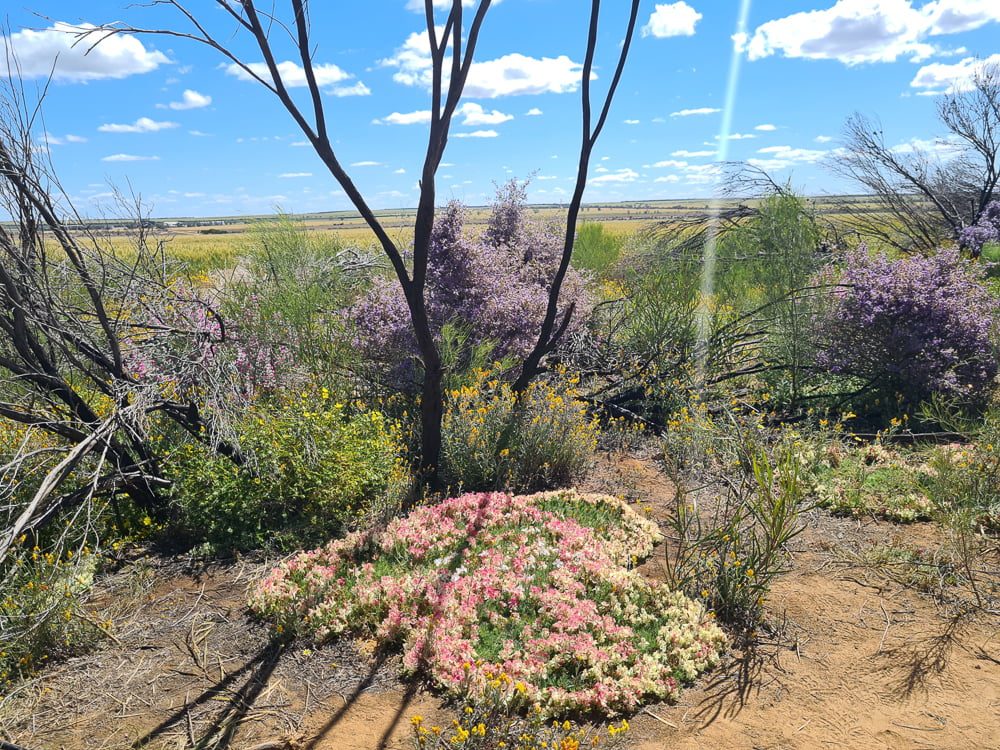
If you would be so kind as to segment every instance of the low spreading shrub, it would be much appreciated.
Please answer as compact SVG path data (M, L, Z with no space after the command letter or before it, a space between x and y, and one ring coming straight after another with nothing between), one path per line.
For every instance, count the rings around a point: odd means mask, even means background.
M814 492L820 505L835 513L857 516L874 515L896 521L908 522L931 519L935 507L925 481L930 472L928 466L917 457L911 457L897 450L878 444L871 444L849 451L839 443L833 443L815 465L816 473Z
M815 319L820 348L815 363L835 374L861 378L865 387L903 404L917 404L937 393L973 401L986 395L998 370L990 333L999 304L982 283L981 268L962 259L955 248L941 250L929 257L911 257L893 261L882 255L871 257L864 245L847 255L845 268L840 276L841 291L833 297L827 310Z
M381 529L358 533L293 558L272 572L251 594L250 607L273 622L278 631L308 634L320 642L345 632L370 633L384 645L402 644L405 669L425 672L435 684L474 702L487 694L498 675L506 675L520 706L539 705L546 714L575 710L599 710L609 715L636 708L643 699L675 699L681 684L716 662L725 637L699 604L628 569L631 560L649 554L658 529L615 498L564 492L525 496L470 494L421 508Z

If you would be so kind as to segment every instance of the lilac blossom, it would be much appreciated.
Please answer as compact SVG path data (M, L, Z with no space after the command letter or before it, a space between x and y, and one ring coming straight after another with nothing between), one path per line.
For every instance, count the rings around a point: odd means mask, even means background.
M985 208L979 216L976 223L962 230L958 236L958 241L961 246L968 249L973 257L979 257L985 244L1000 243L1000 201L992 201Z
M532 220L528 215L524 186L513 182L500 188L486 227L479 236L469 230L464 205L451 201L436 221L431 238L425 294L428 316L436 333L447 324L457 324L466 336L465 347L488 345L490 358L497 361L509 356L522 358L530 351L545 314L549 285L560 260L563 239L560 225ZM368 293L348 312L356 326L355 346L368 359L388 366L395 384L406 385L416 382L414 363L417 350L408 310L401 290L395 282L379 278ZM590 306L583 277L571 269L563 283L561 315L573 303L577 308L569 329L577 329L586 318L585 312Z
M864 243L848 255L840 280L843 291L832 299L829 308L815 320L820 342L817 364L833 373L859 377L871 381L874 389L901 396L908 403L918 402L935 393L965 397L979 397L992 383L998 368L990 337L999 303L982 284L982 268L961 258L957 248L944 249L931 256L890 260L884 255L870 256Z

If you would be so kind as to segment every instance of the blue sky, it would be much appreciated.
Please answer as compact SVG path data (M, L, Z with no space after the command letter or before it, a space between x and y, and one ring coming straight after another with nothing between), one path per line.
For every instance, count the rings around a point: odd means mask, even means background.
M756 0L688 0L673 3L642 2L639 32L605 132L595 150L585 202L702 197L714 189L713 163L722 158L751 161L806 194L857 192L821 165L838 146L845 119L855 111L880 120L888 142L902 149L939 150L935 102L941 94L961 87L979 61L1000 63L1000 0ZM218 52L180 38L163 36L110 37L85 55L66 28L120 21L139 27L191 30L180 13L167 6L125 8L125 2L24 0L28 8L9 9L5 45L14 50L30 88L54 74L34 136L49 152L65 190L85 215L110 210L112 186L139 194L153 216L200 216L341 210L351 205L272 94L230 67ZM579 71L583 60L588 4L580 0L494 0L481 37L470 81L437 182L439 198L488 203L495 182L535 175L528 195L533 202L565 202L573 186L580 136ZM427 131L426 28L420 0L313 1L315 55L338 156L375 208L413 207ZM594 89L601 92L611 77L626 18L626 0L605 0ZM250 64L262 59L213 1L191 0L188 9ZM277 54L293 82L299 71L292 51L279 42ZM738 84L726 99L732 70L738 70Z

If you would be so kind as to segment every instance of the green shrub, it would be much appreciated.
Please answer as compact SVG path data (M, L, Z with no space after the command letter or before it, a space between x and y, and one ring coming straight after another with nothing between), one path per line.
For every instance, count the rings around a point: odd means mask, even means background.
M578 269L589 271L599 278L606 278L614 270L622 256L623 238L605 230L603 224L592 222L584 222L578 226L573 252L572 261L573 266Z
M179 525L191 542L204 542L216 552L272 546L284 549L318 543L383 512L401 486L405 476L398 459L399 447L396 432L379 412L361 410L355 413L321 389L271 405L255 404L239 426L241 446L249 461L241 467L199 445L188 443L174 452L170 467L175 483L174 498L180 512Z
M508 384L479 370L477 381L452 390L446 394L447 402L442 428L443 438L441 474L448 486L465 491L500 489L515 491L529 491L568 485L586 466L596 446L598 430L596 422L588 417L585 404L578 400L575 379L558 378L535 381L518 400Z

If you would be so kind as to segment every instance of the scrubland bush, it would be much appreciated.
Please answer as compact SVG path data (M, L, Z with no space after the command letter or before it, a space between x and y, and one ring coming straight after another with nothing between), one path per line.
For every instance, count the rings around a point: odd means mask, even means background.
M374 521L394 502L398 503L404 487L406 469L398 462L401 450L395 430L380 413L336 402L326 388L289 394L268 404L260 403L249 408L237 426L247 463L241 467L213 453L209 447L189 442L180 445L171 457L169 468L175 483L173 497L178 508L180 532L192 543L202 542L206 551L224 552L265 547L288 549L320 542L366 521Z
M870 256L864 244L847 255L845 266L838 279L842 290L830 300L828 308L815 319L820 345L816 364L834 374L857 377L864 389L904 405L914 405L938 393L971 402L982 400L991 388L998 369L991 336L999 304L982 283L981 268L962 259L955 248L941 250L931 256L890 260L884 255Z
M519 399L508 384L482 370L476 381L446 393L446 411L443 422L442 477L448 486L469 491L500 489L518 492L566 486L579 476L590 460L597 443L598 427L581 401L574 383L564 373L554 378L534 381Z
M478 238L467 229L464 208L457 202L450 203L439 215L432 232L425 296L432 327L438 334L447 323L461 327L466 347L489 346L489 361L525 356L533 345L545 313L549 285L560 260L563 239L561 227L532 220L525 206L525 186L512 182L499 189L488 223ZM377 277L371 290L349 309L355 328L354 344L371 367L366 370L371 377L388 381L396 387L412 388L421 379L408 308L397 283ZM571 270L564 281L560 316L574 306L571 329L583 325L589 304L583 277Z

